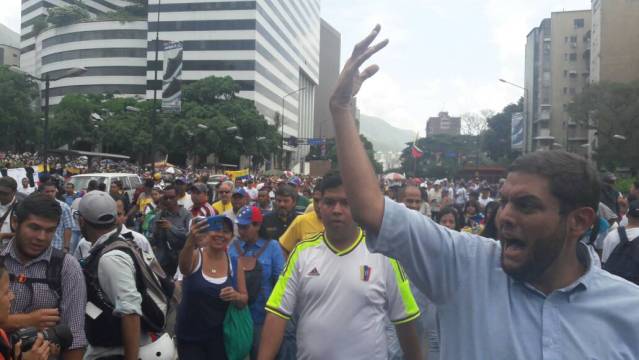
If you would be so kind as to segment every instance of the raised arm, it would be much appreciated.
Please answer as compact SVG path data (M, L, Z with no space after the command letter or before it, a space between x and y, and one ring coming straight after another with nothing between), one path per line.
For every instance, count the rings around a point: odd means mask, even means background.
M383 195L379 189L378 182L371 164L360 140L353 115L352 101L364 81L374 75L380 68L376 65L371 65L360 73L359 69L365 61L388 44L387 39L371 47L370 45L377 36L381 28L378 24L367 37L355 46L352 55L347 61L338 79L336 87L330 101L330 107L336 132L337 152L341 174L353 215L356 221L370 231L377 233L381 227L384 205Z

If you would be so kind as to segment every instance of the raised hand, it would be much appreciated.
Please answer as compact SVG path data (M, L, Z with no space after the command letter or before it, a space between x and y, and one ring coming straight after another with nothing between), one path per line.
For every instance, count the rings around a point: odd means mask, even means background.
M331 110L349 109L353 98L358 92L364 81L372 76L379 70L379 66L373 64L360 72L359 69L363 63L367 60L374 54L383 48L388 44L389 40L386 39L373 46L370 46L381 30L381 25L376 25L372 32L364 39L355 46L352 55L346 62L338 78L336 87L331 97L330 104Z

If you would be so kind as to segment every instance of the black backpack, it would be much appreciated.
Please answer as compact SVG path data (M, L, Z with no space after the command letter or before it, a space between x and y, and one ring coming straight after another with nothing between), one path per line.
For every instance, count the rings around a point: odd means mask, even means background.
M268 246L270 240L267 240L262 247L258 250L256 254L252 256L247 256L242 251L237 241L233 242L239 256L237 266L241 266L241 262L244 266L245 280L248 297L248 303L253 304L256 300L261 290L263 268L258 259L261 256Z
M103 311L95 319L85 315L85 329L89 343L95 346L103 346L107 347L122 346L121 327L121 318L113 314L113 305L109 303L100 285L97 272L100 258L105 254L114 250L121 250L132 258L135 269L137 290L142 296L142 306L141 326L144 331L160 333L164 332L170 307L170 302L174 289L172 280L167 278L157 261L153 260L152 264L147 264L142 251L133 240L132 233L120 234L121 228L103 243L92 249L91 255L83 261L83 269L87 286L87 299Z
M631 241L628 239L625 227L619 227L617 230L619 235L620 241L611 254L603 266L603 269L608 271L613 274L639 285L639 236Z
M52 248L51 256L47 266L45 278L38 278L28 277L23 274L14 274L7 270L8 271L10 283L18 283L25 284L32 289L32 285L35 283L47 284L50 289L57 295L58 299L62 299L62 270L65 254L63 251L56 248ZM4 266L5 256L0 256L0 266Z

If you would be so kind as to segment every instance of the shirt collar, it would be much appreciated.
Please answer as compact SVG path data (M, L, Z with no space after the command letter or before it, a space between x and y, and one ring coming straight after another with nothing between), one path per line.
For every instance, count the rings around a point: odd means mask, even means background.
M258 249L263 247L266 242L266 240L261 238L257 238L259 239L250 247L255 247L256 245ZM244 246L248 243L238 237L236 239L239 243L241 249L244 250Z
M97 240L92 246L92 249L108 240L117 230L118 232L118 227L116 227L116 228L109 232L104 234L100 237ZM126 232L126 228L124 227L122 227L120 233L124 233Z
M578 242L577 247L577 257L580 263L586 267L586 272L571 284L563 288L553 291L553 293L557 292L566 294L571 301L573 295L580 291L587 290L592 285L594 274L596 268L592 263L587 245L581 242ZM524 287L541 295L547 298L550 294L546 295L544 294L529 283L521 283ZM513 281L517 282L514 278Z

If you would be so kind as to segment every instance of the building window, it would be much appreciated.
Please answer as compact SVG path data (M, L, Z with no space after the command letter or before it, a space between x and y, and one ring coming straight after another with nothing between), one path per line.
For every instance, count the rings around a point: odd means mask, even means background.
M564 70L564 75L563 75L565 79L568 75L568 71L566 70Z
M573 62L577 60L577 54L575 53L571 53L569 56L569 60Z
M576 95L576 88L571 87L569 90L569 94L572 95Z
M568 92L568 89L569 88L565 87L563 89L563 93L565 96Z
M578 40L577 36L571 36L570 38L570 42L573 43L577 43L577 38Z
M574 25L575 29L582 28L585 26L584 23L584 19L575 19L574 21Z

